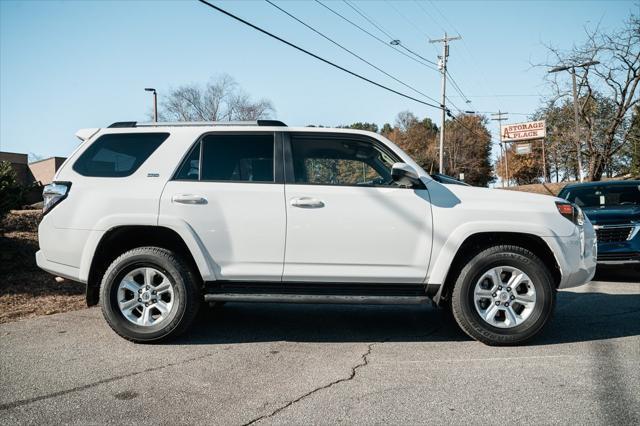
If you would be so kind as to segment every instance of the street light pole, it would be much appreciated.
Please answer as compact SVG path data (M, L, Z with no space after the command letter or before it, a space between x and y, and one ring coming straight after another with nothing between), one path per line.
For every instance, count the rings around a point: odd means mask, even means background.
M578 101L578 94L576 78L576 68L587 68L592 65L596 65L600 63L599 61L589 61L577 65L559 66L555 67L548 71L548 73L553 73L563 71L569 71L572 76L572 85L573 103L575 127L575 141L577 152L578 178L580 182L583 182L581 152L582 146L580 136Z
M572 82L573 106L574 111L575 131L576 144L577 154L578 176L579 181L583 183L582 170L581 147L578 104L578 97L577 90L576 75L575 68L571 68Z
M158 119L157 100L157 93L155 89L153 88L145 88L145 91L154 93L153 94L154 104L154 122L158 123Z

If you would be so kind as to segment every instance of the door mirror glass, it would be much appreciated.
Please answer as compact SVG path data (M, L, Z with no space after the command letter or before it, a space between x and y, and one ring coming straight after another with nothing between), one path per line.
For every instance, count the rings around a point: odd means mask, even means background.
M393 180L398 184L411 187L420 185L420 180L418 174L414 168L408 164L404 163L398 162L392 165L391 175Z

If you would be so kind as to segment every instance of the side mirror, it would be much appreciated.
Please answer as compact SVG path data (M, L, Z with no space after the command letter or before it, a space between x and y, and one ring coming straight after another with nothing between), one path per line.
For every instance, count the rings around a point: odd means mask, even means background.
M418 174L414 168L408 164L399 162L392 164L391 175L392 179L399 184L411 187L415 186L419 186L421 183Z

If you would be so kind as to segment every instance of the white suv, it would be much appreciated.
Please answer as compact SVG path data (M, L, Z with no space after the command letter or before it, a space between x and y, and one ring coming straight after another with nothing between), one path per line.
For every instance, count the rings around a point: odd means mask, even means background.
M275 120L249 123L116 123L104 129L83 129L76 134L83 142L59 170L53 183L45 188L44 216L39 229L38 266L51 273L87 284L87 305L101 304L106 321L119 335L137 342L155 341L177 335L190 325L202 302L378 303L393 304L434 302L451 310L460 327L474 339L497 345L521 343L539 333L553 312L556 290L590 282L595 271L596 242L593 228L578 207L555 197L437 183L395 144L375 133L348 129L290 128Z

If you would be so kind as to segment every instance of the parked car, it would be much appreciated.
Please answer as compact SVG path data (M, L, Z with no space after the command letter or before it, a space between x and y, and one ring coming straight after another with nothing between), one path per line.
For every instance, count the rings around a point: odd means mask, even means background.
M562 189L559 196L581 207L586 215L593 224L596 231L598 243L597 263L603 265L640 265L640 180L628 180L624 181L612 181L569 184Z
M279 122L260 121L251 123L116 123L104 129L83 129L76 134L83 142L44 190L44 214L39 230L38 266L51 273L87 284L87 304L100 304L107 323L121 336L139 343L171 338L188 328L202 302L381 303L385 304L428 303L449 307L461 328L470 336L489 345L521 344L540 332L553 313L557 290L590 282L595 270L595 232L579 208L563 200L547 196L457 185L443 185L433 180L403 151L380 134L350 129L290 128Z

